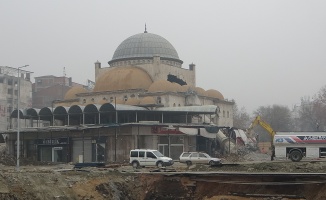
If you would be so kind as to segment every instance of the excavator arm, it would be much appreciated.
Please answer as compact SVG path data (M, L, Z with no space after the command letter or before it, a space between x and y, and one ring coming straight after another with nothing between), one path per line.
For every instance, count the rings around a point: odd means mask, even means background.
M247 130L247 132L249 132L250 133L254 127L257 127L255 126L259 125L265 129L272 137L272 139L274 138L275 134L275 132L270 125L266 122L262 120L260 116L257 116L253 122L252 122L250 126Z
M250 134L251 134L252 129L258 125L259 125L265 129L271 136L271 145L273 149L272 148L272 153L271 160L275 159L274 158L275 153L274 150L274 146L273 142L275 134L276 134L272 127L266 122L262 120L260 116L257 116L253 122L252 122L250 126L247 130L247 133Z

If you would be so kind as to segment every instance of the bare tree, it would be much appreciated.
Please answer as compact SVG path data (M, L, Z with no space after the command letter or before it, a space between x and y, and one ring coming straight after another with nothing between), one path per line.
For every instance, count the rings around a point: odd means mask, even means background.
M265 122L269 123L272 128L276 131L289 131L293 130L294 125L293 124L293 118L292 118L290 109L286 106L278 105L274 105L272 106L262 106L257 109L254 113L257 117L259 115Z
M313 103L313 111L315 115L316 121L316 131L320 131L320 130L324 131L325 130L326 122L326 85L319 90L319 91Z
M235 103L233 107L233 114L234 112L233 121L233 126L237 128L243 129L247 129L249 127L250 123L250 117L248 113L247 113L245 108L243 106L239 111L237 104Z
M301 104L298 108L298 111L299 117L296 121L296 125L297 123L301 131L325 131L326 129L326 86L323 86L318 92L312 99L312 101L309 97L305 97L301 98Z
M316 108L313 101L311 101L309 97L304 97L302 98L301 99L301 104L298 108L298 110L299 118L295 119L296 121L297 126L298 126L300 131L314 131L317 129L318 123L316 113Z

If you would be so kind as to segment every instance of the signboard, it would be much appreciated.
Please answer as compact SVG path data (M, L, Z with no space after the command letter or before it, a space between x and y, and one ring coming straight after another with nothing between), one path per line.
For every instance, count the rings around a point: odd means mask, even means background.
M41 145L60 145L67 144L69 143L67 138L57 138L55 139L37 139L35 142L36 144Z
M294 143L301 144L305 144L303 143L310 144L326 144L326 135L301 135L297 136L293 135L275 135L275 139L274 137L275 143L285 143L296 144Z

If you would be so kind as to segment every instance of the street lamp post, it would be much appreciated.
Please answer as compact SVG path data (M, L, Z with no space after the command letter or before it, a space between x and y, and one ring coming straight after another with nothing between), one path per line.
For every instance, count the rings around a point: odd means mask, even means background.
M25 66L18 67L17 70L17 79L18 77L17 84L17 91L18 89L17 96L17 161L16 170L19 171L20 162L19 164L20 158L20 69L26 67L30 65L23 65Z

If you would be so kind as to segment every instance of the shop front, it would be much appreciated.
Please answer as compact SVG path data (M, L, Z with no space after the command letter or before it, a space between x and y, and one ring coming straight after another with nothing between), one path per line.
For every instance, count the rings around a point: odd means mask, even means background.
M69 155L70 155L69 148L69 139L67 138L59 138L55 139L38 139L34 142L37 144L38 158L39 161L50 162L67 162L70 160Z

